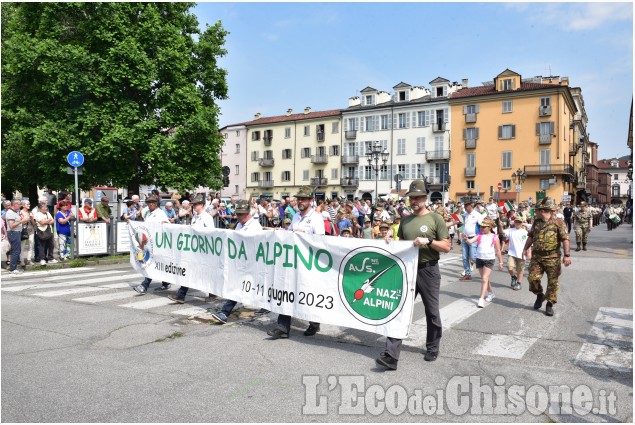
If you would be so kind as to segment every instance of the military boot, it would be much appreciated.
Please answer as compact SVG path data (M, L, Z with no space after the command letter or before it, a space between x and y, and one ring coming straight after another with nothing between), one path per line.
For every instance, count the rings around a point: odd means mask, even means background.
M586 244L583 244L582 250L583 249L585 251L587 251Z
M540 309L545 298L543 293L539 293L538 295L537 293L537 298L534 304L534 309L536 310Z
M554 312L553 311L553 305L552 303L548 301L546 305L546 309L545 314L548 316L553 316Z
M575 251L578 252L581 250L581 247L579 243L578 243Z

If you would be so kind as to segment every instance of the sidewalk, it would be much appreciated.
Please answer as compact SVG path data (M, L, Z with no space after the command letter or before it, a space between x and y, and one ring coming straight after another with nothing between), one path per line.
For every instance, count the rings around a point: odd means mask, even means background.
M32 265L25 266L22 264L18 264L18 269L24 271L31 271L46 270L68 268L72 268L82 266L110 265L115 264L122 264L129 263L129 257L123 258L111 258L105 255L104 257L95 259L94 257L89 257L85 258L79 257L73 260L70 259L63 261L56 260L59 262L52 264L48 264L44 266L34 262ZM10 273L6 264L6 262L0 270L1 276Z

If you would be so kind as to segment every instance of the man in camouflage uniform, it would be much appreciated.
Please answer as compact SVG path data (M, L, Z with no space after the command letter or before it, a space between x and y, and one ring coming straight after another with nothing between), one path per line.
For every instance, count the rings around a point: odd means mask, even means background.
M527 256L527 250L532 246L532 255L529 270L528 282L530 291L538 296L534 304L534 310L540 309L545 299L547 300L546 311L546 316L553 316L553 306L557 301L557 296L559 287L558 278L561 273L560 244L564 247L564 257L562 261L567 267L571 264L570 253L569 235L564 221L555 217L557 206L552 198L544 198L536 205L535 220L524 247L523 255ZM541 285L541 280L544 273L547 273L548 283L546 293L543 294L543 289Z
M436 208L434 212L440 215L443 219L446 224L446 228L448 228L448 229L453 226L455 222L451 215L449 214L447 210L443 205L441 200L436 201Z
M588 235L591 231L593 217L591 211L588 210L586 202L582 201L579 205L581 210L573 214L573 218L575 226L576 241L577 245L576 252L579 252L581 249L581 244L583 250L587 251L586 244L587 246Z

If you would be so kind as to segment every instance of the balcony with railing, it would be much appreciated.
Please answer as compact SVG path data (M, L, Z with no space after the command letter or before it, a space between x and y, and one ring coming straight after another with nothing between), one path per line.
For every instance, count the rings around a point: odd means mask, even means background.
M274 166L274 159L272 158L263 158L259 159L259 166L264 167L270 167Z
M449 160L450 158L450 151L448 150L440 150L436 151L426 151L426 161L445 160Z
M345 132L345 138L349 140L354 139L356 139L356 135L357 131L355 130L349 130Z
M468 149L475 149L476 147L476 143L477 139L466 139L465 142L465 148Z
M446 123L440 123L436 122L438 123L433 123L432 127L432 131L435 132L442 132L446 131Z
M329 183L328 182L327 178L319 177L313 177L315 178L311 178L310 181L311 186L325 186Z
M549 134L540 134L539 137L539 144L542 145L548 145L552 143L552 141L553 135Z
M359 185L359 180L358 178L348 177L342 177L341 180L341 186L346 187L358 187Z
M539 116L549 116L552 114L551 107L552 106L541 106L539 109Z
M538 165L524 165L524 171L527 176L546 175L567 175L574 176L574 170L572 166L567 164L542 164Z
M345 165L350 164L354 164L352 165L359 164L359 156L357 155L343 155L341 158L341 163Z
M328 156L326 155L312 155L311 158L311 163L316 164L324 164L328 163Z
M477 120L477 114L475 113L468 113L466 114L465 115L465 123L475 123Z
M475 177L476 175L476 169L475 167L473 168L465 168L465 176L468 177Z
M274 181L272 180L262 180L258 181L258 187L261 188L270 188L274 187Z

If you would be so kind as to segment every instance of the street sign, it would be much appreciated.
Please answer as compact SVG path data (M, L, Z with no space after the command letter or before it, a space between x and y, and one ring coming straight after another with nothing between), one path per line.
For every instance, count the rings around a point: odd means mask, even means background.
M229 176L230 172L230 170L229 166L223 166L222 168L222 172L223 176Z
M403 178L401 174L395 174L394 179L394 180L396 183L400 183L402 180L403 182Z
M72 175L75 173L75 167L67 167L67 174ZM82 175L83 173L83 167L77 167L77 171L78 175Z
M516 191L519 192L522 190L522 185L518 184L516 186Z
M68 154L67 159L68 164L73 167L78 167L83 165L84 161L84 157L80 152L76 151L73 151Z
M502 190L502 184L500 181L497 186L499 192L500 191Z

